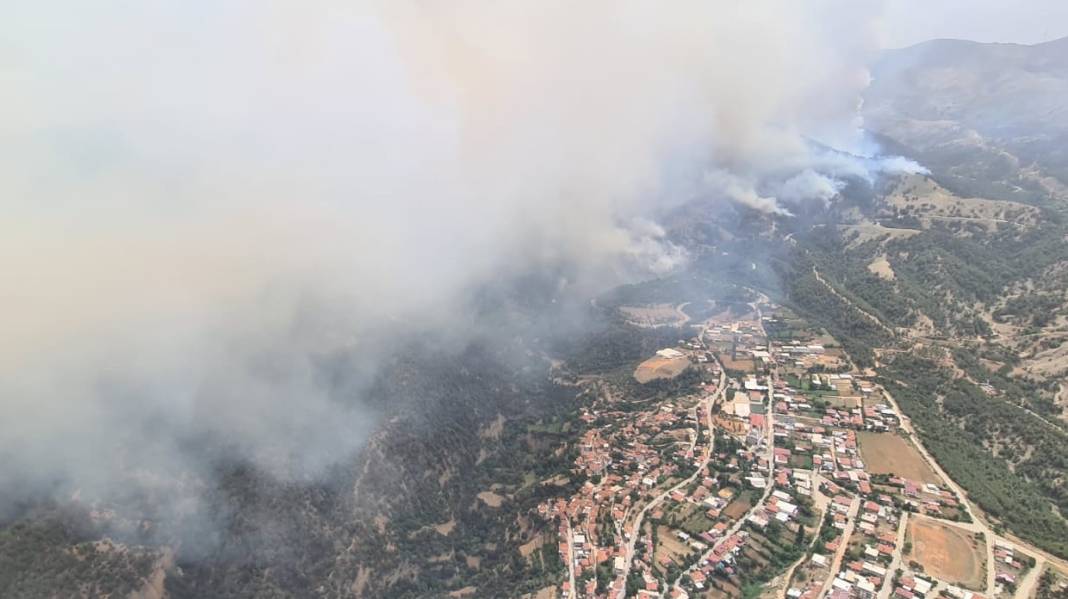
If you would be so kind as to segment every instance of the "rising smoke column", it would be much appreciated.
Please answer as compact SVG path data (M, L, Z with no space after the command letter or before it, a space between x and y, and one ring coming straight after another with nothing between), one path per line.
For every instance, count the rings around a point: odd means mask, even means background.
M366 343L366 331L395 321L430 330L449 330L465 291L501 275L561 262L573 264L575 284L606 285L633 271L664 272L686 260L654 223L658 210L692 198L680 188L785 214L776 193L828 195L836 178L809 140L854 152L861 142L855 107L867 81L864 61L874 50L876 6L868 2L649 2L349 2L318 0L288 7L255 2L99 3L63 7L16 1L3 23L5 109L0 115L3 219L0 223L0 269L7 277L0 314L0 397L6 415L0 440L0 479L93 495L131 478L147 484L198 470L180 447L189 438L211 438L281 477L309 477L360 446L375 416L337 401L316 375L314 357ZM360 380L375 372L372 358Z

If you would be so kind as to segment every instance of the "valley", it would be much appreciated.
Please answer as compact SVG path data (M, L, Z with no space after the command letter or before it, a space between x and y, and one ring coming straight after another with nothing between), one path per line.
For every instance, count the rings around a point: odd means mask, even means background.
M0 384L10 432L0 437L0 597L40 599L1067 599L1068 582L1068 38L1029 45L940 39L876 52L874 15L771 2L735 23L713 2L682 5L530 3L427 5L332 7L296 14L243 5L218 16L200 8L184 28L168 13L144 15L146 40L207 35L202 47L228 51L140 63L144 47L109 47L110 21L80 54L65 45L79 26L50 30L51 14L12 41L20 99L8 124L19 145L7 161L18 199L1 257L11 280ZM247 22L256 39L247 49L227 46ZM127 99L97 114L91 103ZM54 41L38 59L36 36ZM56 113L38 127L36 110Z

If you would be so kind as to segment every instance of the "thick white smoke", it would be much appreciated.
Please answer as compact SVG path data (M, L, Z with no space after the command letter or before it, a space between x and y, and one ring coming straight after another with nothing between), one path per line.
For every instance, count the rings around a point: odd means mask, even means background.
M44 480L68 478L77 486L109 485L118 472L182 472L175 440L202 433L217 435L279 474L314 471L359 445L371 417L337 406L314 373L312 357L340 348L359 347L365 327L390 320L447 328L462 291L502 273L567 260L587 279L606 284L625 270L666 271L686 259L653 222L659 207L686 200L674 191L690 189L785 213L775 196L828 198L843 167L812 151L812 139L853 152L862 144L855 110L874 43L875 4L868 2L707 1L362 2L315 0L287 6L260 2L14 3L0 25L4 110L0 112L1 270L7 279L0 294L0 404L4 407L0 473ZM854 174L870 176L873 167L853 161ZM365 348L372 372L375 348Z

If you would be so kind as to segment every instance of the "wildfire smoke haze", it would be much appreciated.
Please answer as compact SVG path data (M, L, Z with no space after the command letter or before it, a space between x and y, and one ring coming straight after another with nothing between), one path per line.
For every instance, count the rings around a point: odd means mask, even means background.
M502 274L567 263L570 287L598 288L640 273L665 273L687 260L656 223L659 212L697 197L739 203L770 213L788 214L792 202L831 199L842 176L872 178L881 170L919 167L872 158L856 112L877 40L878 2L573 2L339 2L318 0L288 7L254 2L106 3L63 8L17 1L1 26L5 99L0 121L4 217L0 224L0 267L7 281L0 293L0 400L4 408L0 476L12 502L26 490L94 495L132 480L147 484L201 470L185 448L191 438L216 441L283 478L313 476L361 446L376 417L358 404L340 402L317 372L316 357L360 344L392 322L461 336L471 323L455 314L467 291ZM374 373L373 360L353 376L355 390Z

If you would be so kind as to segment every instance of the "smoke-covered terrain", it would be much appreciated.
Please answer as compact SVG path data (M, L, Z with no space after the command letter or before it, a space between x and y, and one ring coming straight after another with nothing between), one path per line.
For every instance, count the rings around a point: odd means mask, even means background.
M966 72L916 48L880 55L880 2L529 2L314 2L299 5L107 2L61 8L17 1L0 25L2 64L0 269L7 279L0 297L0 595L16 597L425 597L471 587L484 597L517 596L551 584L549 565L520 557L513 547L534 537L523 511L544 492L531 483L564 471L573 458L567 427L583 375L623 366L675 339L674 330L638 334L617 319L609 290L644 280L669 281L671 294L743 295L742 285L795 300L802 263L786 236L874 217L893 181L932 174L943 184L1003 184L958 166L927 122L953 119L954 136L967 127L1015 152L1011 182L1027 178L1045 203L1063 189L1064 157L1048 151L1064 133L1036 134L1042 118L1014 120L979 107L977 116L953 111L973 97L908 66ZM1027 113L1062 116L1063 40L987 58L968 58L1000 73L1030 73ZM480 494L496 488L522 489L505 509L478 509Z
M284 479L311 477L359 448L381 413L362 399L399 337L432 333L461 346L487 325L469 304L479 288L493 282L535 275L572 298L636 276L665 272L683 263L687 252L666 240L655 219L662 211L695 198L731 200L770 212L788 213L791 203L831 198L844 175L868 177L895 165L828 151L865 149L855 109L866 82L865 58L874 51L872 6L785 8L769 1L729 7L695 1L667 9L645 2L519 5L321 2L290 9L241 3L220 11L198 6L104 4L62 12L21 3L5 27L9 87L2 124L6 214L0 262L11 283L5 290L0 370L10 429L2 437L4 489L96 498L118 485L155 485L206 473L188 448L220 447ZM338 352L361 356L345 373L323 373L322 360Z
M1065 172L1068 125L1068 106L1062 99L1068 92L1068 42L1064 38L1031 46L1012 44L981 44L958 40L936 40L883 54L873 67L873 82L865 95L864 115L868 126L910 146L931 168L943 168L964 193L995 194L1005 199L1027 201L1051 192L1063 192Z

